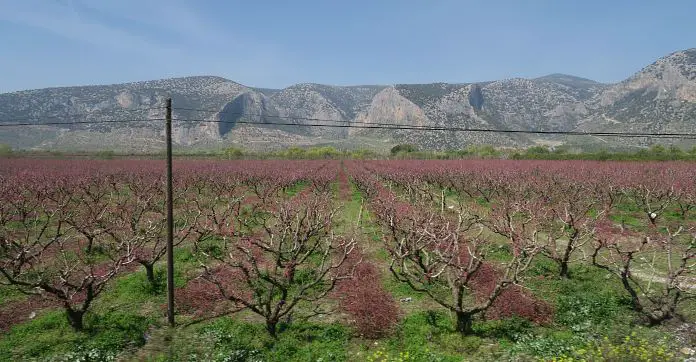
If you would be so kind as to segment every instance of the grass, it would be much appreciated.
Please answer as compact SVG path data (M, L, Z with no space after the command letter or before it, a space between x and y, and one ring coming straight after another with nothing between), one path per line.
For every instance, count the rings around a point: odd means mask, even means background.
M178 329L174 331L161 331L144 350L137 356L139 360L158 361L178 360L187 361L349 361L346 346L350 337L349 331L340 324L297 323L286 327L277 340L270 338L260 324L241 321L228 317L222 317L208 324Z
M339 218L339 224L337 228L337 232L342 233L352 233L354 230L358 236L363 239L362 246L367 257L373 260L380 260L378 253L385 252L381 246L383 242L381 232L381 228L377 225L364 202L364 195L351 181L350 186L351 192L350 199L342 202L343 206Z
M77 360L89 355L91 360L112 360L124 350L135 349L145 344L144 335L148 328L154 321L150 318L116 311L105 314L90 313L86 317L87 329L83 332L75 332L68 326L64 312L59 310L45 312L31 321L14 327L0 339L0 361L14 361L34 359L43 360L50 357L56 360Z
M94 305L85 316L86 329L82 332L76 332L68 325L65 313L62 309L56 309L44 311L31 321L15 326L4 334L0 334L0 350L8 352L0 354L0 361L11 361L33 359L43 360L49 357L58 360L70 361L85 358L89 360L111 360L125 352L136 350L145 344L145 333L151 328L158 327L162 324L166 310L166 279L164 265L156 265L155 273L158 283L155 287L149 285L144 270L139 270L116 279L113 284L96 299ZM175 286L182 286L186 283L181 269L175 269Z
M285 191L286 195L290 197L294 196L300 192L304 189L309 186L309 183L305 181L300 181L286 188Z
M166 270L164 265L161 263L155 267L155 275L156 285L152 285L148 282L144 270L140 270L129 274L119 278L113 284L104 294L100 296L95 307L96 311L104 310L105 311L117 309L121 311L127 311L136 315L148 315L157 316L162 315L166 310L162 308L166 303ZM182 287L186 284L186 280L184 276L181 268L175 268L174 279L175 287Z
M2 286L0 289L0 309L4 305L9 303L26 299L28 297L22 293L17 289L13 287L9 286Z
M406 351L412 361L460 361L464 355L473 360L478 359L476 355L480 352L485 353L486 357L492 360L498 356L500 352L489 349L484 338L477 336L462 336L452 329L453 321L449 314L439 311L423 311L409 315L397 329L392 337L367 350L380 350L394 356Z

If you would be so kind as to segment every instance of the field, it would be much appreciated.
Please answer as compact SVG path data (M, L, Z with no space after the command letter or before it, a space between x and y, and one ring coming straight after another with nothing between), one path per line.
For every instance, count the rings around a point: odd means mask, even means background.
M421 161L294 160L234 161L174 160L174 215L176 328L167 327L165 174L162 160L66 160L0 159L0 360L289 361L635 360L656 361L684 360L696 352L696 305L692 300L696 283L696 164L684 162L533 161L497 160Z

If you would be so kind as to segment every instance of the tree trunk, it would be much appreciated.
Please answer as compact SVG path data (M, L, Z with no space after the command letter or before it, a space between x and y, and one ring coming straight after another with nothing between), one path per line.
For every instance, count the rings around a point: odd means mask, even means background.
M576 229L569 238L568 242L564 251L564 254L559 262L560 266L560 277L567 279L570 279L569 266L569 262L571 254L572 253L574 244L578 236L578 232Z
M156 282L154 272L154 263L149 263L141 262L146 271L147 279L151 286L156 286Z
M643 311L643 307L637 294L634 288L630 284L627 274L627 270L621 273L621 278L622 284L624 288L629 294L631 296L632 306L635 311L642 313Z
M570 279L569 266L567 261L561 261L559 262L560 266L560 274L559 272L560 277L566 279Z
M275 339L277 339L277 325L278 321L274 320L267 320L266 323L266 328L269 334Z
M69 325L76 331L82 331L84 328L83 321L84 311L79 310L75 310L71 308L66 308L66 312Z
M464 335L473 333L472 322L472 316L470 313L460 312L456 312L457 322L456 331Z

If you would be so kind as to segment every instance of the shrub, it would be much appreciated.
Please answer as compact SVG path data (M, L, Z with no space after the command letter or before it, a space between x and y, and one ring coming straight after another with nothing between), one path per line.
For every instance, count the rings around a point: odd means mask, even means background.
M175 300L177 311L192 314L196 317L207 315L214 315L221 312L220 307L228 303L224 303L227 299L222 296L218 287L213 283L201 278L197 278L188 283L185 287L176 289ZM230 275L225 278L226 283L225 287L230 287L236 280Z
M223 152L224 156L228 159L239 159L243 157L244 153L241 149L233 147L228 147L230 148L226 148Z
M382 287L378 271L372 264L364 262L356 267L353 278L340 282L337 287L340 308L348 314L359 333L368 338L378 338L385 335L398 323L400 315L399 307L393 297Z
M110 150L101 150L103 151L99 151L95 154L96 158L101 159L114 159L116 155L116 154L114 151Z
M501 291L492 303L490 307L485 312L485 318L495 320L517 317L539 324L547 324L552 321L554 312L551 305L535 297L518 285L513 285ZM489 264L485 264L480 267L479 272L473 277L471 283L477 298L483 300L488 297L496 286L498 281L500 272L496 270Z
M407 144L400 144L391 148L390 152L393 156L394 155L401 153L408 153L415 152L417 151L417 147L413 145Z
M491 319L503 319L513 317L517 317L539 324L549 324L553 318L553 308L550 304L538 299L526 292L520 286L514 286L503 291L493 303L491 307L485 314L486 318Z

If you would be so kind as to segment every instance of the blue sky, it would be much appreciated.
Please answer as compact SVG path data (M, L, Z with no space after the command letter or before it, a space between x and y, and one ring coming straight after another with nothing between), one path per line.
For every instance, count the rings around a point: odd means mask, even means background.
M251 86L280 88L294 83L309 82L341 85L483 81L515 77L534 77L560 72L607 82L622 80L662 56L677 50L696 47L696 1L551 0L483 1L447 0L260 1L212 0L0 0L0 92L55 86L115 83L193 75L218 75Z

